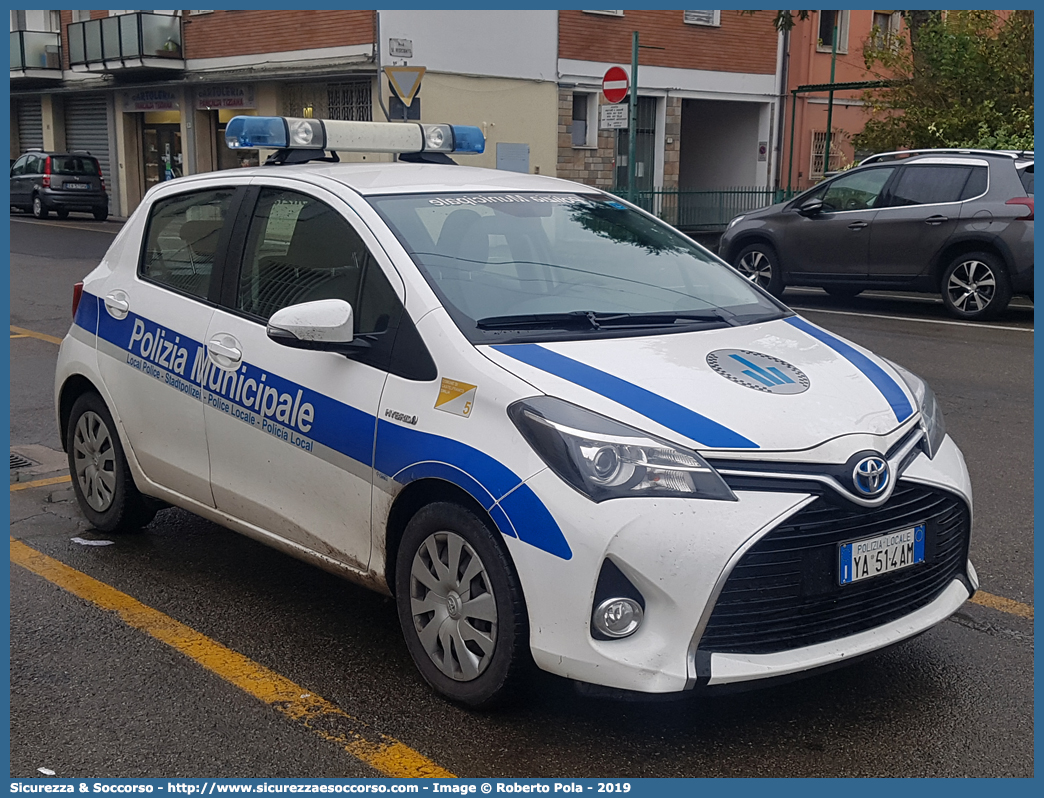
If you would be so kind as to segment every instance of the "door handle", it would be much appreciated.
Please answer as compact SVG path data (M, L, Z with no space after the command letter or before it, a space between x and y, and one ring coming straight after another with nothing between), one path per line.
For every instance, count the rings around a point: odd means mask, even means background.
M849 224L847 228L854 230L860 230L868 226L868 223L864 221L856 221Z
M948 221L948 217L941 215L933 215L925 220L926 224L934 226L939 225L943 223Z
M208 350L212 356L229 361L229 365L234 364L238 364L242 359L242 351L236 346L237 342L229 336L211 339L208 343Z
M104 301L105 306L110 315L119 320L125 319L129 312L129 302L126 293L120 290L112 292L105 296Z

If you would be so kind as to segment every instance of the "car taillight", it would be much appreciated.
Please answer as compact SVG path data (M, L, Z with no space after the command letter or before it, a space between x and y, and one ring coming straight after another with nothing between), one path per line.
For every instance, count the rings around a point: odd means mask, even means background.
M75 284L74 287L72 307L72 313L73 319L75 319L79 303L82 297L84 283L81 281Z
M1028 196L1026 197L1018 197L1010 199L1004 204L1009 205L1023 205L1029 208L1029 215L1018 217L1019 220L1024 221L1033 221L1034 213L1034 200L1032 196Z
M49 155L45 160L43 177L42 178L42 185L46 188L50 188L51 174L51 158Z
M98 163L98 174L101 188L102 192L106 190L105 184L100 163Z

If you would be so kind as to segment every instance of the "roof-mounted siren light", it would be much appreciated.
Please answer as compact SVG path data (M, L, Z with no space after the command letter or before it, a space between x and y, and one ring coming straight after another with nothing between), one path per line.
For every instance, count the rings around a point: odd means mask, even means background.
M482 154L485 142L481 129L472 126L436 124L391 123L305 119L281 117L235 116L226 126L226 144L231 149L308 149L353 152L413 153L428 152Z

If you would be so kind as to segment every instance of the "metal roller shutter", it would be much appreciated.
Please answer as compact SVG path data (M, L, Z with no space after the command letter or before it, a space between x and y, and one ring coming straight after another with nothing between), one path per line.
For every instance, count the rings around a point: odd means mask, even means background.
M44 143L42 119L41 102L39 98L26 98L17 100L17 115L20 151L24 152L31 148L43 149Z
M109 195L111 208L114 186L111 180L107 104L106 95L68 96L65 103L66 148L70 151L77 150L85 150L98 159Z

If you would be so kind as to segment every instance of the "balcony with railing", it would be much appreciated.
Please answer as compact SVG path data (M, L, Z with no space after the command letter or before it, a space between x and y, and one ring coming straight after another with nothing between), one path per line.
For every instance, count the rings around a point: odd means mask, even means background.
M62 67L60 34L34 31L10 31L10 79L19 84L37 81L58 80L62 79Z
M135 12L75 23L68 25L70 66L72 70L83 72L110 72L160 70L184 70L185 64L182 52L181 19L176 16L146 12Z

